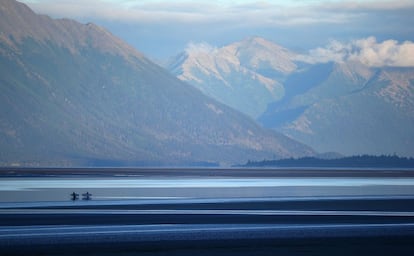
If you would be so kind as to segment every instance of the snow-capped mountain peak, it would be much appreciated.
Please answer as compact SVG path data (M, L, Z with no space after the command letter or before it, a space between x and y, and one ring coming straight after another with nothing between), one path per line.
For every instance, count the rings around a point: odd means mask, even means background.
M225 48L230 52L239 59L242 64L243 65L250 68L254 70L267 69L271 68L285 74L288 74L296 69L296 65L294 61L296 54L281 46L260 37L249 37L242 41L231 44L223 48Z
M284 92L281 83L284 77L296 69L296 65L294 61L296 54L274 43L259 37L249 37L239 42L233 43L220 48L203 43L198 44L190 43L185 51L170 62L167 68L179 78L192 84L205 93L245 113L255 117L266 109L267 104L282 97ZM251 103L246 104L246 100Z

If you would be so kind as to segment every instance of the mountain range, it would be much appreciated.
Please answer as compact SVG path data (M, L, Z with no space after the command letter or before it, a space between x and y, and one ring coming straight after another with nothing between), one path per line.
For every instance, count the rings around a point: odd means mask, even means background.
M268 104L281 99L284 94L283 80L298 67L294 62L295 54L292 52L278 45L258 37L252 37L245 40L228 45L221 48L214 48L202 44L198 45L191 45L184 51L169 61L166 68L180 79L191 84L206 94L254 118L256 118L266 110Z
M285 83L291 86L301 84L306 84L306 88L302 88L299 93L293 93L284 100L270 104L267 110L259 119L261 123L284 133L321 151L335 151L345 155L370 154L376 155L385 154L407 156L414 156L414 84L414 68L385 67L381 68L370 68L358 63L347 62L349 63L329 63L317 67L323 79L313 84L307 72L299 73Z
M109 165L153 165L230 164L262 159L304 156L316 154L313 149L273 130L263 128L252 119L217 100L205 95L201 91L171 75L168 71L152 62L142 54L103 28L93 24L83 24L67 19L52 19L47 16L36 14L25 5L13 0L1 0L0 5L0 137L0 165L53 166ZM268 97L262 107L263 112L268 101L280 99L278 91L284 89L281 85L268 82L264 79L263 90L272 91L275 96ZM283 75L291 70L282 65L279 72Z
M306 61L302 54L292 51L260 37L251 37L220 48L203 45L191 45L182 53L170 61L167 68L180 79L187 82L221 102L249 115L267 128L271 128L312 147L320 152L337 152L344 155L371 154L397 154L403 156L414 156L414 81L414 67L369 66L357 60L319 61Z

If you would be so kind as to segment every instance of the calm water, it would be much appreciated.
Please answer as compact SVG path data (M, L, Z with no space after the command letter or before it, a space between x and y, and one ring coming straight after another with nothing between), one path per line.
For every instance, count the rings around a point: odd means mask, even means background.
M236 172L231 174L210 176L204 174L198 176L196 171L187 176L183 171L172 175L151 175L151 171L132 175L109 175L105 176L77 175L48 176L38 177L0 177L0 202L28 202L51 201L69 201L72 191L81 194L87 192L93 193L93 200L164 199L191 198L259 198L278 197L282 198L291 197L358 196L414 196L414 177L410 175L377 175L348 175L341 176L335 175L304 175L298 170L299 177L290 177L296 175L268 175L251 171L252 175L244 173L240 175ZM379 174L384 173L378 170Z

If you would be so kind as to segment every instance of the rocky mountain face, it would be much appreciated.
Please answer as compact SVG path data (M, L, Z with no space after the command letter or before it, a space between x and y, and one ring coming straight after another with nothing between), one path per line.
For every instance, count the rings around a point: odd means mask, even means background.
M282 98L284 94L283 82L286 76L296 69L296 65L293 61L295 54L282 47L258 37L253 37L242 41L231 44L221 48L214 48L204 45L191 45L182 53L173 59L168 63L167 68L181 80L188 82L206 94L254 118L256 118L265 111L268 104Z
M264 126L279 131L294 139L311 146L320 152L338 152L345 155L364 154L397 154L405 156L414 156L414 112L413 96L414 84L414 68L370 67L359 62L350 60L341 62L313 63L303 61L300 55L261 38L251 38L217 49L199 50L190 48L168 68L178 77L218 100L256 118Z
M164 165L168 164L181 165L203 162L225 164L245 162L250 159L312 155L314 150L276 132L264 129L248 117L205 95L193 87L181 81L102 28L93 24L82 24L66 19L55 20L45 16L35 14L26 6L13 0L2 0L0 4L0 124L0 164L5 165L18 164L22 165L61 166L86 165L134 165L149 164Z
M323 152L334 151L349 155L362 154L396 154L404 156L414 156L414 150L414 102L414 68L370 68L358 63L327 64L323 69L325 70L324 79L300 92L286 99L269 105L268 109L259 119L265 126L274 128L302 142L306 143ZM287 84L293 87L301 85L303 81L307 81L307 73L297 74L293 80L299 82L294 84Z

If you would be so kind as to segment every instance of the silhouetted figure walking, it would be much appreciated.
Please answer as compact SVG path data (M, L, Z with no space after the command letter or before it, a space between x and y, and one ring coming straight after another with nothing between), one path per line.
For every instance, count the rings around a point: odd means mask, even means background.
M71 196L71 200L74 201L79 199L79 194L78 194L74 192L73 192L69 195Z
M82 193L83 199L84 200L91 200L91 198L92 194L88 192L87 192L83 194Z

